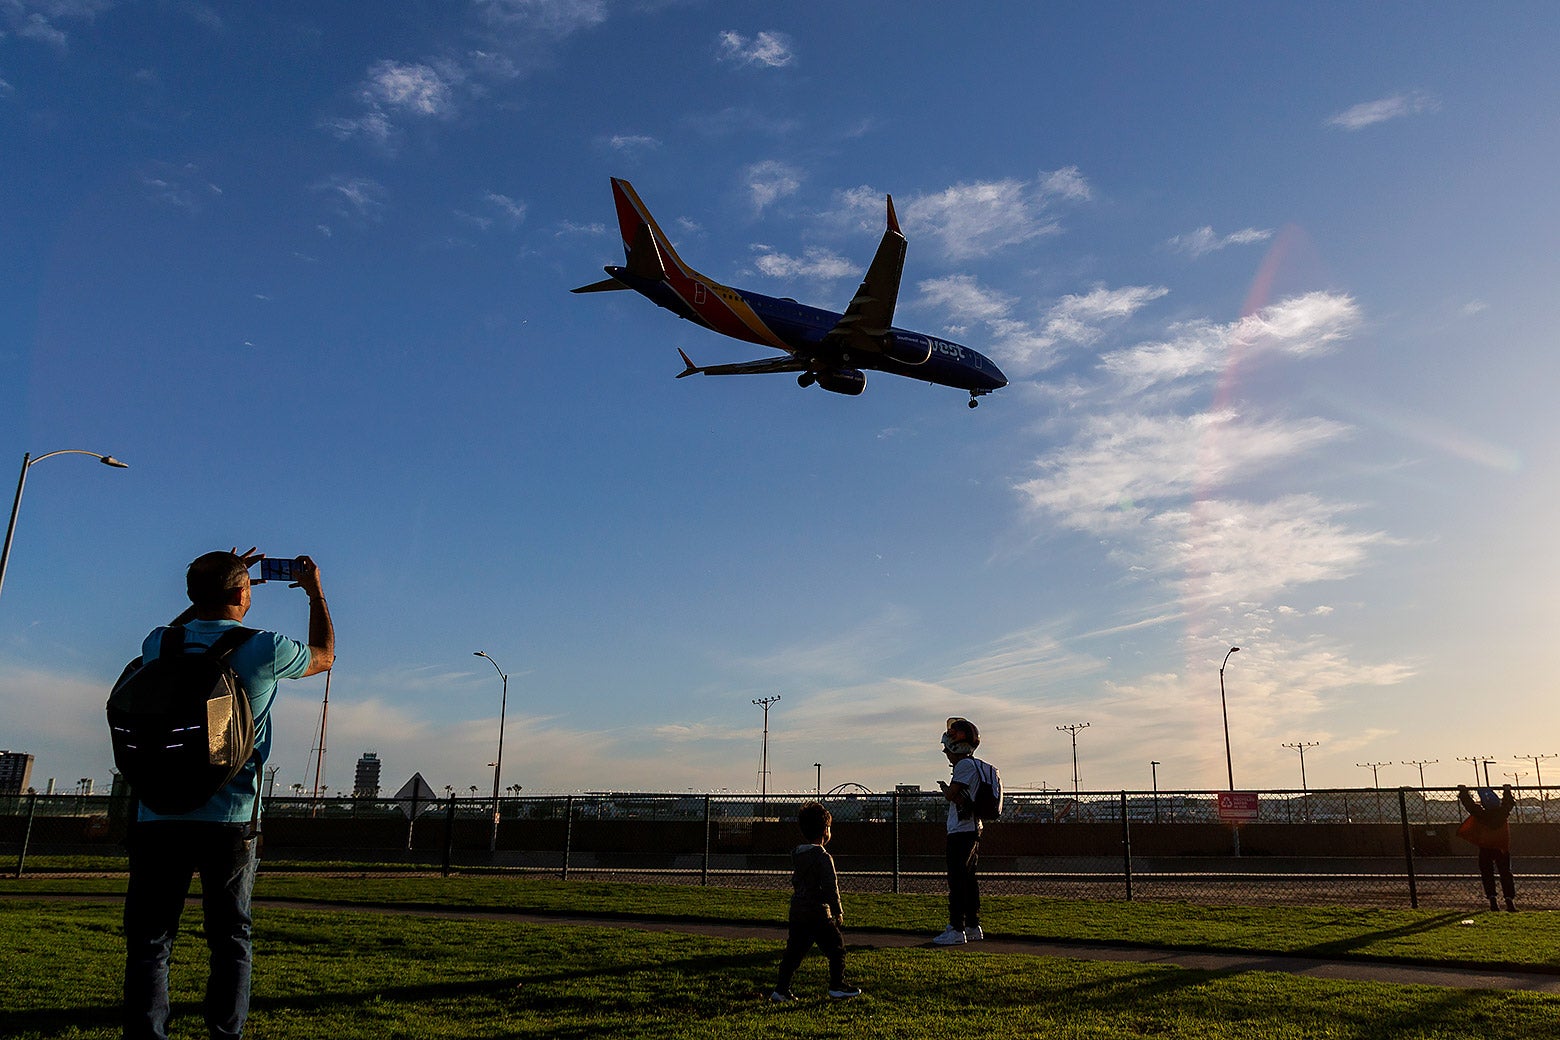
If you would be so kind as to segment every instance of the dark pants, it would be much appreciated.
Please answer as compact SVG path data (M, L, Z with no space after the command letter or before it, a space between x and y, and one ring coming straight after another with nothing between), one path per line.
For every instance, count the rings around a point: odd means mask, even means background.
M1495 871L1499 869L1502 893L1508 904L1514 901L1514 882L1509 851L1481 847L1479 851L1479 867L1484 889L1492 909L1496 908Z
M830 975L830 988L838 988L844 985L844 940L838 923L826 909L821 907L791 908L787 945L782 958L776 989L781 992L788 991L794 973L811 947L815 942L828 960Z
M254 838L246 838L247 826L214 823L158 821L131 825L129 844L129 881L123 920L127 950L124 991L126 1040L165 1040L169 1017L168 964L183 907L194 874L201 877L204 928L210 956L204 1011L209 1037L231 1040L241 1037L249 1006L251 965L251 897L256 863Z
M947 835L946 860L949 891L949 924L954 930L962 930L980 925L980 896L976 872L978 862L979 836L974 832L955 832Z

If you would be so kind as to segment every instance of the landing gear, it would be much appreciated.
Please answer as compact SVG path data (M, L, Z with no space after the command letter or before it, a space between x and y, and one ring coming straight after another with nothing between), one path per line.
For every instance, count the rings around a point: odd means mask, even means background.
M811 372L803 372L798 376L797 381L799 387L805 388L811 386L816 380L816 375Z
M972 409L976 408L979 404L978 398L972 391L971 397L968 403L968 407Z

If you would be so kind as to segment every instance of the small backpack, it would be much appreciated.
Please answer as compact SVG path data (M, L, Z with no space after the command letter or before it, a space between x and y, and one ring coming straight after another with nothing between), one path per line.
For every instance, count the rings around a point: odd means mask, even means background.
M979 776L979 781L973 796L973 814L977 820L995 820L1001 817L1003 805L1003 790L999 771L994 765L977 759L976 763Z
M181 815L198 809L236 777L254 755L255 727L248 693L227 659L236 648L256 634L256 629L230 629L201 653L185 653L185 629L177 625L163 629L158 655L148 663L139 657L128 664L108 697L107 712L116 767L140 802L159 815Z

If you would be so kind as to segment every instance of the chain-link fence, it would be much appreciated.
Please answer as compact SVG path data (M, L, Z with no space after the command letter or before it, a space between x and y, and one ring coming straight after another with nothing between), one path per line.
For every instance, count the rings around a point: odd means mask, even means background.
M1464 815L1454 788L1265 791L1221 807L1221 792L1009 792L1002 819L987 825L980 850L983 891L1087 899L1179 900L1229 904L1327 904L1470 907L1484 904L1475 848L1455 836ZM801 839L793 821L805 795L599 793L498 799L452 797L425 800L271 798L264 815L265 870L536 874L769 888L788 886L791 850ZM831 845L845 887L857 891L942 892L947 804L938 793L904 789L890 794L840 793L822 796L835 820ZM123 841L132 807L124 796L0 795L0 871L12 875L124 872ZM1560 908L1560 802L1551 810L1547 789L1528 789L1519 798L1510 829L1522 906Z

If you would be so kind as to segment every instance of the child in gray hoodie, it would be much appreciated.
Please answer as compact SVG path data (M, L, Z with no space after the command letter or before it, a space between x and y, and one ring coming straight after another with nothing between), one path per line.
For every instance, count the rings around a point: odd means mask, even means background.
M844 943L842 934L843 914L834 862L825 847L831 837L832 816L819 802L811 802L801 806L797 822L805 841L793 850L793 894L790 907L788 940L781 962L777 986L771 995L771 1000L785 1003L796 999L790 990L791 978L809 949L816 943L828 959L830 971L829 997L839 999L858 996L862 991L844 981Z

